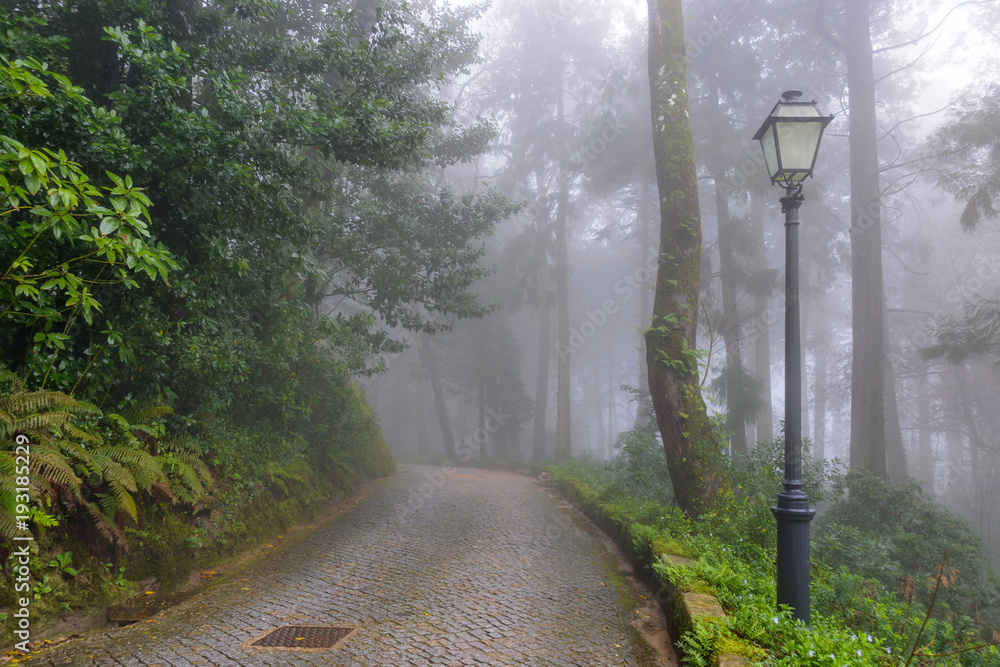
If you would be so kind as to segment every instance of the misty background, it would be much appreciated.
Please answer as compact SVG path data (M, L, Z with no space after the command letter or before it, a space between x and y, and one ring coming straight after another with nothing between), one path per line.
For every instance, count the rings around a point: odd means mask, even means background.
M523 204L520 213L502 222L484 247L485 261L496 270L478 285L481 303L494 305L491 315L431 336L395 331L409 348L386 358L386 373L369 378L364 386L394 453L400 460L429 460L446 455L446 441L472 443L475 457L549 461L555 454L558 401L568 403L572 456L607 461L620 450L620 434L650 417L636 393L647 392L642 331L648 323L658 241L658 210L650 137L644 3L580 0L495 0L477 19L481 60L439 94L455 107L457 123L490 118L499 133L487 155L440 169L437 186L465 194L493 186ZM816 27L817 4L715 0L685 3L689 98L696 144L704 241L699 329L705 395L734 451L779 436L783 411L783 232L778 189L770 187L753 134L783 90L796 87L836 119L826 132L802 212L803 433L812 443L812 456L849 463L852 352L849 153L844 55ZM955 173L943 131L996 85L994 40L979 3L877 2L872 23L880 176L886 355L886 446L905 457L905 471L977 527L995 563L1000 557L997 457L1000 375L990 355L944 353L939 336L974 306L992 297L1000 278L1000 237L995 219L968 220L968 201L942 187L942 173ZM557 336L558 267L568 263L569 340L561 344ZM559 362L568 370L569 394L559 397ZM560 256L559 226L565 226L565 257Z

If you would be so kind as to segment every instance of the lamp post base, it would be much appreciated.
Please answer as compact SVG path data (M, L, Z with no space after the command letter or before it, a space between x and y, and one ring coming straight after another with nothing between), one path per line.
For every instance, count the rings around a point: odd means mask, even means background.
M776 519L777 529L777 601L779 605L787 605L792 609L793 617L803 621L807 626L810 622L810 601L809 596L810 586L809 525L817 511L810 509L807 495L800 490L794 491L786 491L779 494L777 506L770 508Z

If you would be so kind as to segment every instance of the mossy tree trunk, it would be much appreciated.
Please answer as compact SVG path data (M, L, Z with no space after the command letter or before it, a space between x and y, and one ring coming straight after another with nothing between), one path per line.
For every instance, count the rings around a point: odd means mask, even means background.
M724 479L715 443L700 388L695 348L701 253L701 229L692 132L689 119L681 0L649 0L649 72L651 93L652 135L660 200L660 245L651 326L646 335L647 362L650 391L678 506L689 515L695 515L707 508Z

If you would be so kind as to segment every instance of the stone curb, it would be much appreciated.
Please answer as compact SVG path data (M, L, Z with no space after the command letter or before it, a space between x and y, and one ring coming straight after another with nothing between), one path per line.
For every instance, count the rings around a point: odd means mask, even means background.
M628 556L635 568L635 573L656 591L669 622L669 631L674 644L686 632L690 631L696 619L722 619L725 614L715 597L702 593L686 592L653 571L650 557L679 565L690 563L689 559L666 553L639 554L628 534L629 525L612 516L606 512L590 487L583 483L556 477L554 483L560 493L603 530ZM722 654L714 667L740 667L748 664L746 658L733 654Z

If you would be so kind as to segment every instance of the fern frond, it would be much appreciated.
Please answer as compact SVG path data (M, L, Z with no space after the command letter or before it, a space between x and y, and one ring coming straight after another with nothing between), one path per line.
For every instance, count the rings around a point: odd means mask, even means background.
M110 484L110 488L117 501L119 508L127 513L131 517L134 522L138 522L137 511L137 507L133 496L124 488L117 484Z
M88 503L84 508L93 521L94 527L98 533L105 541L114 545L120 548L124 551L128 549L124 534L117 525L106 517L95 503Z
M40 391L28 392L21 390L10 394L0 399L0 410L13 414L22 415L40 412L50 412L54 408L74 407L78 405L77 401L67 394L51 391Z
M177 460L190 466L196 473L205 489L210 489L214 484L214 480L207 465L198 454L186 452L175 452L171 455L177 459Z
M189 453L201 455L203 451L201 444L193 437L185 433L182 433L160 442L159 447L161 451L170 451L178 453Z
M74 422L69 422L64 426L63 431L65 436L77 439L92 445L99 445L102 441L101 437L93 432L79 427Z
M59 520L54 516L49 514L36 506L31 507L29 512L31 521L39 526L50 527L56 526L59 524Z
M123 411L123 415L132 425L143 424L148 424L153 421L174 412L173 408L167 405L157 404L152 401L136 401L128 404Z
M100 469L105 481L111 485L118 485L133 493L138 491L133 475L126 468L102 451L93 451L91 455L92 460Z
M138 424L132 423L129 427L130 432L139 440L143 436L150 438L154 438L158 435L158 431L154 427L144 424Z
M79 498L81 481L64 457L60 456L57 452L41 451L35 451L32 456L32 471L44 480L49 487L58 486L65 489L75 496Z
M12 476L15 474L16 464L14 457L8 452L4 451L0 451L0 480L5 476Z
M150 492L163 500L168 500L172 505L182 501L187 503L191 502L175 494L173 489L167 482L154 482L150 488Z
M15 419L10 427L13 432L38 434L45 432L58 433L63 426L73 419L73 415L68 412L38 412Z
M13 433L12 426L16 418L13 414L0 407L0 438L6 438Z
M15 535L21 532L17 530L16 517L11 511L4 507L0 507L0 536L6 540L12 539Z
M117 445L112 447L102 448L102 453L123 464L127 464L135 470L141 469L148 472L148 478L153 479L158 479L163 477L163 472L156 458L144 450L126 445Z
M139 441L131 432L129 423L125 418L118 414L112 413L108 413L104 417L113 423L119 433L131 444L135 446L139 446Z
M205 491L198 473L190 464L180 459L177 455L172 454L168 454L163 457L165 467L174 475L179 479L181 488L177 489L178 494L183 494L185 490L190 491L189 498L184 498L185 502L192 502L204 495Z
M68 439L61 439L56 441L55 445L64 455L84 464L90 464L90 452L83 443L76 440ZM101 442L98 438L97 442Z

